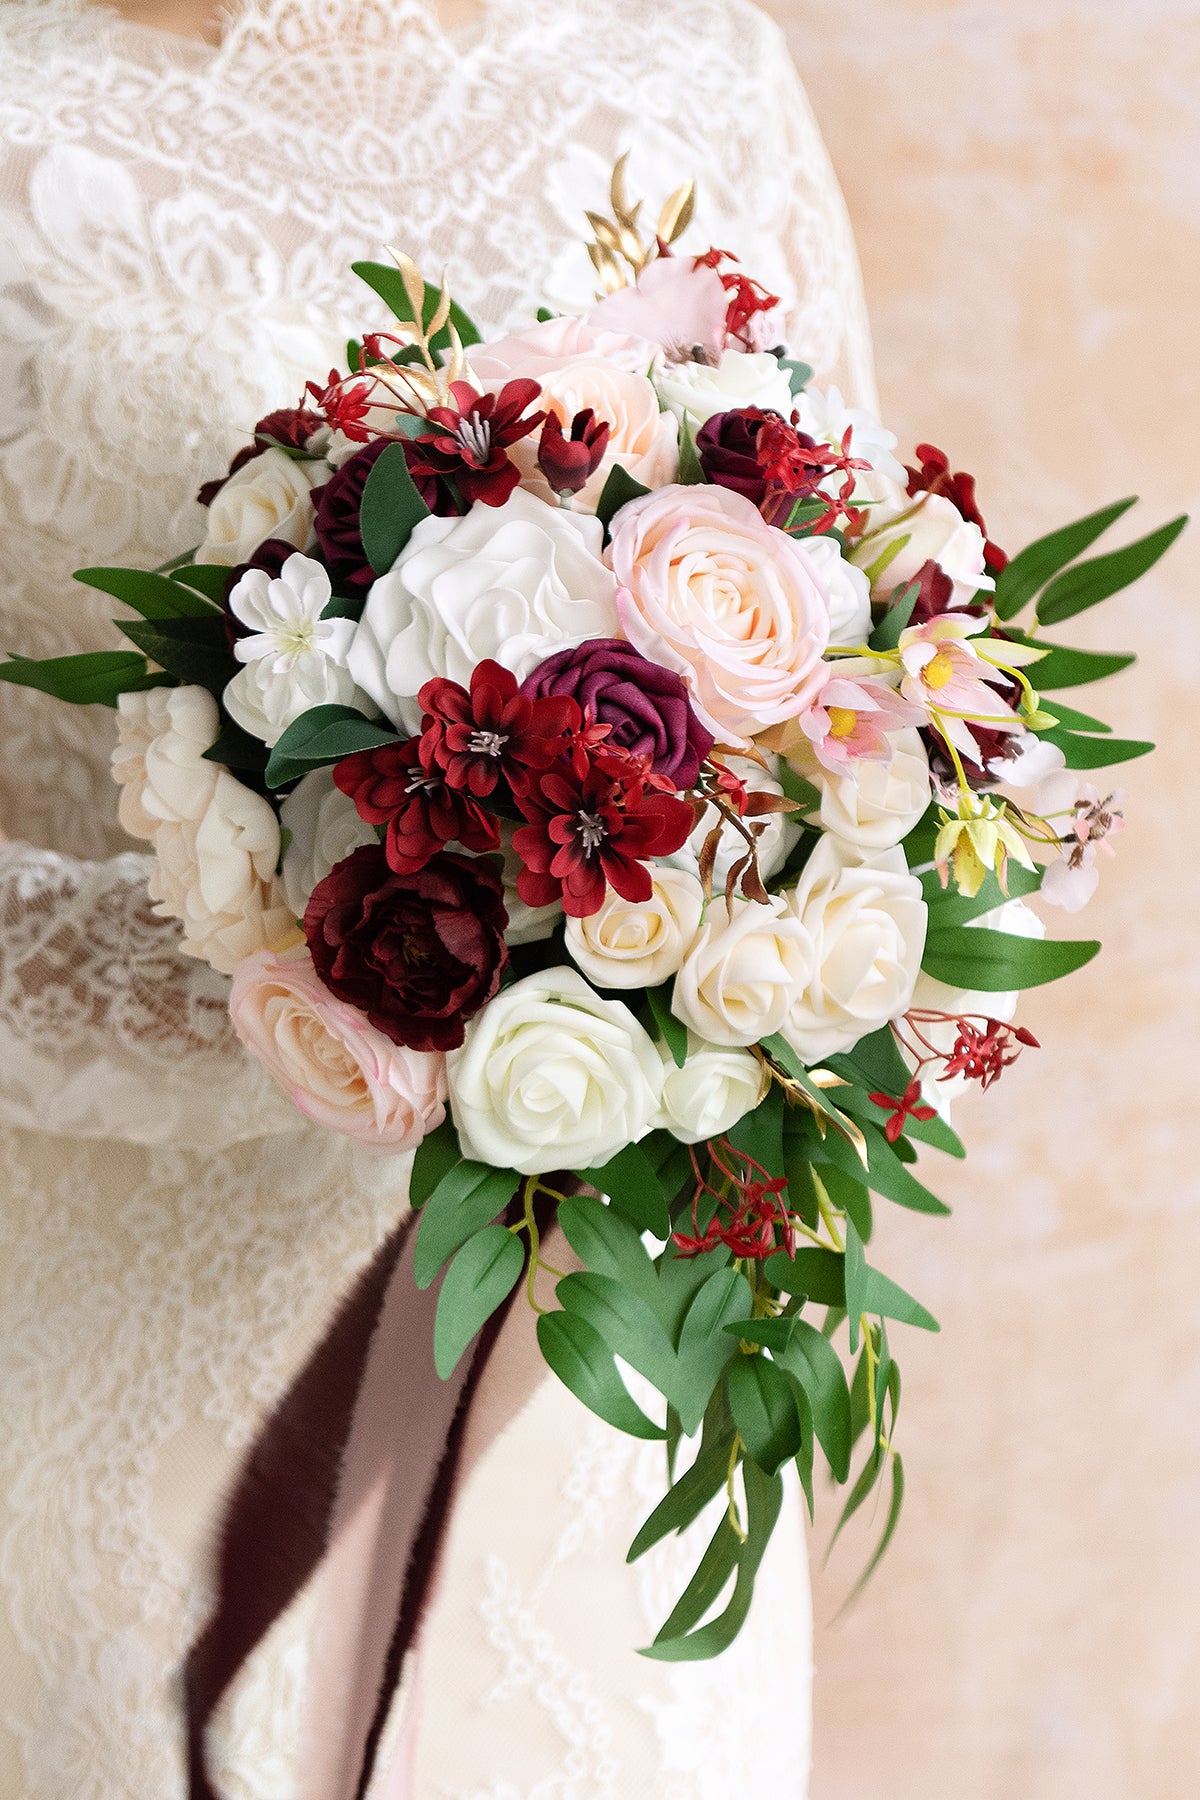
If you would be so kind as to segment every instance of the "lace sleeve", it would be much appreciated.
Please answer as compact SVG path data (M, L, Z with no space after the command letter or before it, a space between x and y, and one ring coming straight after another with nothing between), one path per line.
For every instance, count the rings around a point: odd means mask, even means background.
M92 863L12 842L0 847L0 1122L64 1135L212 1148L293 1128L297 1116L236 1039L227 1013L227 981L200 962L178 953L178 926L153 916L145 887L151 858L131 853Z

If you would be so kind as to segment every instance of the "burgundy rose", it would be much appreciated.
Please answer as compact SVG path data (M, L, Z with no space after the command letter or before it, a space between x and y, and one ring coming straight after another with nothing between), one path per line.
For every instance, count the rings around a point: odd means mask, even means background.
M264 571L272 580L279 576L284 562L296 553L295 546L285 540L270 538L259 545L248 560L231 568L226 580L224 607L226 636L231 652L238 639L252 635L249 629L232 611L229 605L229 598L237 584L248 571L255 569Z
M503 935L507 924L499 873L488 863L452 853L437 853L421 871L405 876L394 874L381 847L368 844L341 861L314 890L305 913L304 928L316 970L332 993L364 1012L371 1023L394 1042L421 1051L445 1051L458 1047L464 1040L464 1022L494 996L508 959Z
M922 443L915 448L921 467L906 466L908 495L914 496L922 492L940 493L948 497L967 521L976 524L985 539L985 566L992 575L1000 574L1009 560L1007 554L988 537L986 524L976 502L974 477L967 472L951 472L948 455L936 446Z
M574 699L584 714L611 728L605 741L635 756L648 756L653 774L669 779L678 790L692 787L715 740L693 713L682 676L642 657L631 645L619 639L595 639L559 652L537 666L522 685L522 691L531 698L558 696Z
M353 596L363 593L374 581L375 575L363 547L359 517L362 498L368 477L375 462L392 440L377 438L354 452L317 492L314 526L318 544L335 590Z
M696 448L701 467L708 481L742 494L756 506L760 506L767 493L767 478L757 456L756 448L759 429L769 415L759 407L750 407L712 415L697 433Z
M318 415L304 408L287 408L274 411L260 419L254 428L254 441L235 454L225 475L202 484L196 497L199 504L208 507L229 478L265 449L273 445L304 450L309 439L322 423Z

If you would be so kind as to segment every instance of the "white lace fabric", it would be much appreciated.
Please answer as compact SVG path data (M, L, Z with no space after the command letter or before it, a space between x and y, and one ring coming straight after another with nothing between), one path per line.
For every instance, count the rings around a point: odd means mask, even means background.
M0 648L40 657L115 645L110 601L70 579L82 564L155 565L202 536L196 485L219 470L265 410L296 400L305 378L343 363L345 338L387 320L348 265L402 245L489 329L529 319L539 304L584 304L592 283L578 234L584 206L603 206L611 163L631 148L630 185L654 206L688 173L701 183L700 230L788 300L792 347L856 398L871 397L869 350L850 234L822 144L775 27L741 0L492 0L477 27L447 35L421 0L248 0L231 12L219 48L170 39L73 0L0 0ZM0 684L0 831L0 966L0 1379L8 1501L0 1522L0 1791L16 1800L174 1800L184 1791L173 1675L205 1606L204 1549L239 1450L318 1335L330 1308L403 1206L401 1172L299 1126L231 1035L220 978L177 952L176 928L148 912L144 860L117 831L105 711L73 708ZM423 1786L418 1800L621 1800L664 1769L677 1676L629 1658L619 1727L608 1721L616 1775L576 1757L567 1716L534 1700L535 1664L587 1671L587 1631L564 1615L560 1577L535 1594L528 1533L486 1500L514 1453L504 1437L471 1480L489 1519L487 1580L450 1555L444 1616L466 1608L482 1690L527 1670L532 1741L503 1772ZM579 1582L621 1584L617 1539L631 1536L646 1496L615 1476L605 1549L577 1524L586 1429L573 1399L546 1388L524 1416L550 1435L526 1440L525 1492L544 1495L540 1541L577 1544ZM225 1785L232 1800L286 1800L300 1614L269 1643L228 1708ZM761 1761L741 1777L689 1775L688 1794L748 1795L768 1774ZM487 1624L504 1584L523 1599L520 1629ZM804 1737L777 1791L803 1794ZM723 1677L693 1671L696 1706L712 1705ZM613 1471L640 1453L604 1432ZM501 1732L492 1706L480 1733Z

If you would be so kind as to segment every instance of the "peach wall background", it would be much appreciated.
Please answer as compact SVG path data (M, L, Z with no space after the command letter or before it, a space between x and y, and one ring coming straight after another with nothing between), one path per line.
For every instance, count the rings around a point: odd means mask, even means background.
M956 1208L952 1221L929 1221L882 1208L883 1263L942 1319L941 1338L897 1332L906 1389L899 1439L910 1479L906 1516L887 1560L857 1609L829 1623L856 1571L861 1539L816 1576L818 1696L813 1800L1188 1800L1200 1792L1200 1150L1196 1127L1200 866L1196 803L1200 662L1196 576L1200 524L1138 591L1069 623L1063 640L1139 651L1140 667L1079 698L1128 735L1156 737L1161 754L1119 772L1129 822L1095 903L1054 933L1104 938L1104 957L1068 982L1031 995L1021 1016L1044 1041L996 1089L961 1108L972 1147L967 1167L938 1158L933 1184ZM1144 496L1131 537L1200 502L1200 7L1194 1L972 0L783 0L777 4L845 190L863 262L884 415L906 442L929 437L976 474L992 535L1014 550L1042 530L1128 492Z

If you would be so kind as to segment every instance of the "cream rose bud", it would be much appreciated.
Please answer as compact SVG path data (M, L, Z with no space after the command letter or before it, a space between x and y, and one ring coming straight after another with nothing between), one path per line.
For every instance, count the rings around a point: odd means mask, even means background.
M688 416L697 427L718 413L753 406L780 413L785 419L791 416L793 401L788 371L769 353L748 354L727 348L715 366L693 361L666 364L657 375L657 390L667 408L681 420Z
M685 1065L678 1067L666 1046L659 1046L665 1068L659 1124L685 1143L696 1143L714 1138L727 1131L760 1103L770 1079L764 1066L748 1049L707 1044L689 1032Z
M661 412L657 392L645 373L631 373L606 360L581 359L543 377L537 408L555 412L567 434L577 413L591 408L597 419L610 425L610 434L603 457L583 488L574 496L573 507L594 512L613 466L618 463L646 488L658 488L674 480L678 469L678 423L672 414ZM539 430L513 444L508 453L521 472L526 489L548 503L559 504L537 463Z
M655 863L651 868L653 891L647 902L629 902L610 887L600 910L587 918L568 918L564 940L572 958L587 978L601 988L644 988L657 986L677 972L699 929L704 906L703 889L696 873Z
M644 656L685 676L695 712L718 739L736 745L804 709L824 679L823 653L829 638L829 606L819 575L802 546L767 524L750 500L721 486L672 486L641 496L621 508L612 521L609 561L621 586L620 615L625 634Z
M673 990L672 1011L689 1029L709 1042L723 1046L748 1046L779 1031L795 998L811 979L815 949L808 929L779 896L772 896L768 905L736 898L728 908L723 898L711 902L703 926L677 974Z
M249 560L255 550L269 538L278 538L303 550L310 538L315 513L310 491L329 477L327 461L294 459L277 447L269 447L251 459L223 484L209 507L206 536L196 554L196 562L234 566Z
M564 510L517 488L500 508L476 504L464 517L429 517L419 522L392 570L372 584L346 663L356 683L397 726L415 735L421 728L422 710L416 697L422 684L438 675L467 686L476 664L493 657L521 680L549 654L592 638L619 636L615 578L601 560L603 529L596 517Z
M446 1058L451 1108L466 1157L530 1175L558 1168L584 1169L599 1166L650 1130L658 1113L663 1079L662 1063L652 1040L625 1004L600 998L575 970L560 966L525 978L503 990L467 1024L464 1044Z
M320 768L304 776L280 806L280 822L290 838L282 859L281 877L288 904L297 918L302 918L313 889L341 861L355 849L376 841L375 829L360 817L352 799L335 786L331 768Z
M874 579L871 596L877 601L886 600L897 586L903 586L915 579L926 562L933 559L954 583L953 604L965 605L976 591L995 587L993 579L985 574L985 540L978 526L966 520L945 495L924 493L912 498L902 494L885 511L899 510L893 520L886 519L883 508L871 514L867 532L851 552L853 563L867 571L897 545L895 553Z
M399 1047L370 1024L365 1015L329 992L317 974L305 945L280 955L265 950L245 960L234 971L229 1011L237 1033L303 1115L317 1123L375 1149L397 1153L413 1150L445 1117L446 1084L444 1055Z
M834 646L858 646L866 643L872 628L870 589L865 573L842 556L836 539L826 534L803 539L804 550L826 592L829 609L829 645Z
M789 914L803 924L814 948L811 973L796 996L780 1029L806 1065L848 1048L908 1009L919 972L927 928L927 911L918 879L909 873L902 850L896 847L865 857L827 833L815 848L797 886L784 896Z
M820 790L820 809L808 819L863 853L897 846L913 830L928 808L932 793L927 752L917 727L908 726L887 735L893 748L891 759L855 758L840 772L833 772L820 763L804 740L789 752L788 760L796 771Z

